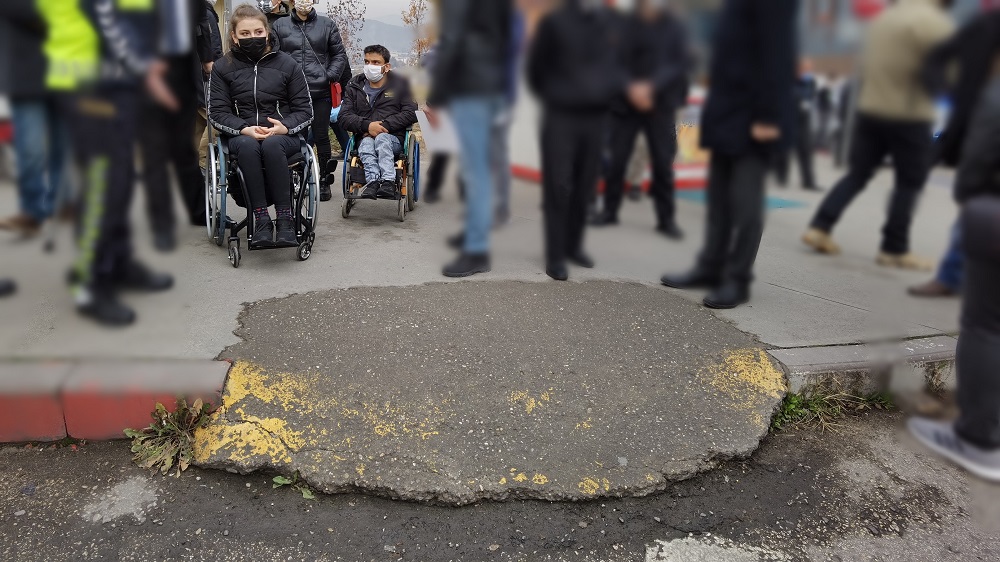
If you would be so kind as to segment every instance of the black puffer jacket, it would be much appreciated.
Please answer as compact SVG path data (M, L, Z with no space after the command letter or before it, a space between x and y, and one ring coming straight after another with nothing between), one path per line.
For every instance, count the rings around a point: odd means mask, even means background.
M968 134L964 141L956 178L955 191L955 199L960 203L964 203L970 199L979 195L1000 196L1000 77L995 77L985 87L968 124Z
M330 18L319 15L314 8L303 22L294 10L289 17L279 19L274 23L273 30L279 41L281 50L291 55L304 69L311 93L329 96L330 84L338 82L348 61L347 56L337 24Z
M417 105L413 97L409 83L405 78L390 72L382 89L370 104L362 86L368 81L364 75L359 75L350 81L345 92L337 123L346 131L367 136L370 123L377 121L382 121L383 126L392 134L400 138L401 142L405 139L405 130L417 122L416 113Z
M271 127L268 117L278 120L287 127L291 135L301 132L309 126L313 119L312 102L302 68L287 54L277 50L272 34L271 51L255 63L237 47L231 48L230 53L215 62L210 82L210 94L208 111L209 119L214 127L227 135L238 136L242 129L249 126Z

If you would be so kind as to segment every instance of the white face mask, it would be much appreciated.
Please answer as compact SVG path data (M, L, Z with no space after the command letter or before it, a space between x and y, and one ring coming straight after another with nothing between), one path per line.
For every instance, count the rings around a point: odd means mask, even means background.
M364 69L364 73L367 79L371 82L376 83L382 80L384 74L382 71L383 66L377 65L365 65Z
M312 9L314 3L313 0L295 0L294 4L297 11L301 13L309 13Z

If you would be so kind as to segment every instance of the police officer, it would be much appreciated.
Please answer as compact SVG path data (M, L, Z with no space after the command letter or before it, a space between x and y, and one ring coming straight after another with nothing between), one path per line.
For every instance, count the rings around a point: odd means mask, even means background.
M619 96L612 108L610 143L610 162L607 174L603 210L591 223L598 226L618 224L618 214L623 194L626 169L640 131L647 137L653 168L651 192L654 199L658 233L677 240L683 236L675 221L673 162L677 151L676 114L678 107L686 101L690 63L685 30L666 6L665 0L641 0L633 16L623 18L621 62L633 84L628 95Z

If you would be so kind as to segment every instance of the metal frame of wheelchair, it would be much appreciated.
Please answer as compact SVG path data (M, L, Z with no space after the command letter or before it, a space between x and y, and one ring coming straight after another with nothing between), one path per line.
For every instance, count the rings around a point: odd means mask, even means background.
M419 199L420 144L411 129L407 129L403 145L403 153L402 158L396 160L396 169L401 172L396 180L397 200L397 217L400 222L405 221L407 213L413 211ZM355 141L355 135L351 134L346 148L344 152L344 164L342 172L342 188L344 199L342 206L342 216L346 219L360 199L359 195L366 184L353 181L352 174L353 169L363 170Z
M249 251L286 248L291 246L277 246L251 247L249 241L254 228L253 212L249 207L249 197L242 173L231 159L230 153L222 138L215 138L211 126L209 126L209 142L205 178L206 226L209 238L220 248L227 239L226 228L230 230L228 238L228 256L232 267L238 268L242 260L240 232L247 230L247 247ZM319 190L320 172L316 152L301 133L299 138L301 159L289 164L292 193L293 212L297 237L297 257L301 262L310 259L315 240L319 205ZM238 185L247 212L246 218L236 224L227 221L227 204L231 189L237 189L234 183Z

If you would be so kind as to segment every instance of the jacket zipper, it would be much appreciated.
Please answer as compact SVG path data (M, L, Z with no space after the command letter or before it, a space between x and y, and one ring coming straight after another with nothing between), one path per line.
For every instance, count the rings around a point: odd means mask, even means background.
M258 66L265 58L274 53L267 53L256 62L254 66L254 72L255 76L254 81L254 102L256 115L255 126L260 126L259 115L259 107L257 95L257 88Z

